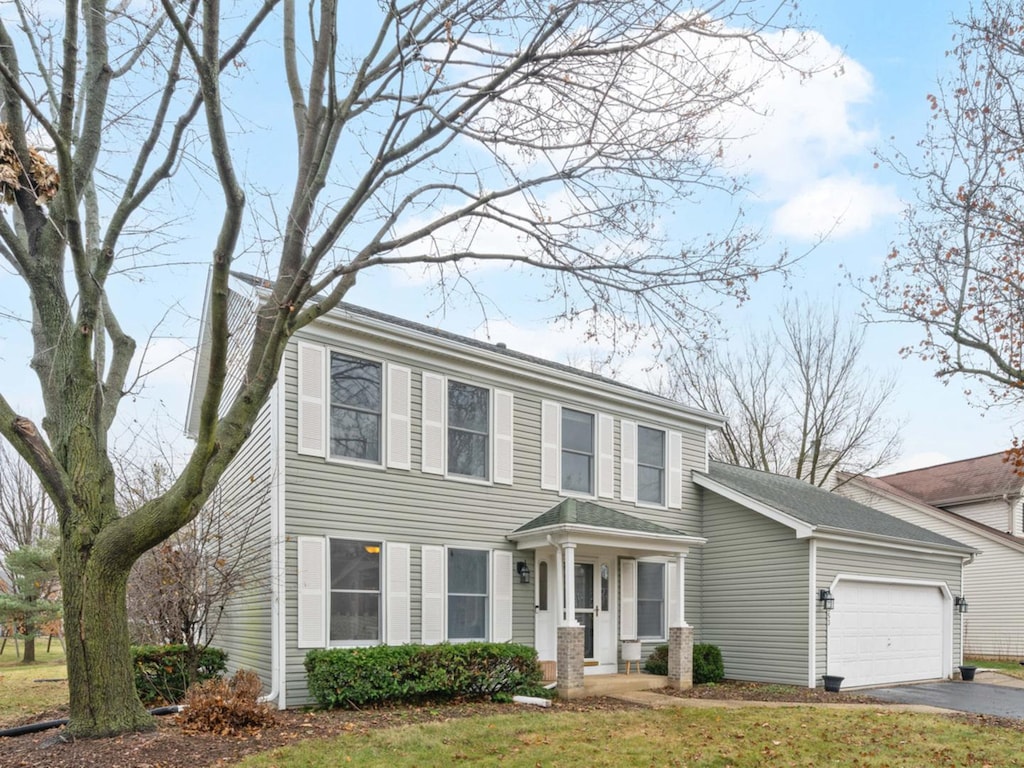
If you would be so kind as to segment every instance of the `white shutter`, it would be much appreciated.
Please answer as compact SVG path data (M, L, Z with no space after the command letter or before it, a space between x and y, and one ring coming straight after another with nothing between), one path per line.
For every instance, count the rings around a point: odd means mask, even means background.
M326 349L321 345L299 342L297 348L298 362L298 453L308 455L325 456L327 442L325 438L326 418L326 409L325 386L326 381L325 364Z
M620 559L620 640L637 640L637 562L633 559Z
M513 426L514 398L512 393L495 389L494 394L494 460L493 479L495 483L513 485Z
M385 597L387 621L387 645L399 645L411 642L410 619L410 546L404 543L387 543L386 548L386 592Z
M421 556L421 643L426 644L434 644L443 642L445 635L445 599L446 595L445 572L445 548L440 546L423 545Z
M560 490L560 406L556 403L543 400L541 408L541 488L548 490Z
M620 496L623 501L633 502L637 501L637 425L634 421L621 420L620 425L621 434L620 457Z
M668 463L667 480L668 484L667 503L670 508L680 508L682 504L682 434L671 430L668 434Z
M613 417L605 414L598 414L598 497L614 498L614 427L615 421Z
M387 423L388 427L386 436L387 456L387 467L399 469L411 469L410 435L411 429L411 371L407 368L389 364L387 368Z
M668 635L667 628L673 627L678 625L679 610L678 567L678 562L669 562L666 566L667 582L668 608L668 612L666 624L666 638Z
M422 377L422 447L421 468L424 473L443 474L445 463L445 378L433 373L423 372Z
M503 550L493 550L491 560L491 628L490 641L495 642L506 642L512 639L512 590L513 556L512 552Z
M298 536L297 541L297 578L298 582L297 601L297 647L302 648L320 648L326 646L325 596L326 540L322 537Z

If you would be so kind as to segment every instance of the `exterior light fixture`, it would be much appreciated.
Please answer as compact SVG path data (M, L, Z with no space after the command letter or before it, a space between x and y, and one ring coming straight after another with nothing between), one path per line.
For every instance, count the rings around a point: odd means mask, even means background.
M529 584L530 580L531 572L529 567L525 561L518 561L516 565L516 571L519 576L520 582L522 584Z
M818 599L821 603L824 610L826 611L830 611L834 608L835 600L830 590L828 588L819 590Z
M959 613L964 614L968 612L968 603L965 597L961 596L954 596L954 605L957 609Z

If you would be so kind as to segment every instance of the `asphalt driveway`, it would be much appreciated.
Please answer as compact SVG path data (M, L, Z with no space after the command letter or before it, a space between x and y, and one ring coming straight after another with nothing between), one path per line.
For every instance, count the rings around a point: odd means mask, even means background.
M904 704L923 705L978 714L1024 719L1024 687L1019 686L1022 681L993 673L979 672L974 682L947 681L913 684L867 689L862 692L889 702Z

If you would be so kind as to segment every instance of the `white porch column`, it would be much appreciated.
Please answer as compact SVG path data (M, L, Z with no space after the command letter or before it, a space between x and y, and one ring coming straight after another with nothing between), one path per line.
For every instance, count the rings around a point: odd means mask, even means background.
M564 586L565 582L564 569L564 561L561 547L554 544L556 560L555 588L556 592L555 598L557 609L557 619L556 626L565 626L565 613Z
M685 562L686 556L683 552L677 555L676 571L677 583L673 585L678 597L677 600L678 612L676 616L670 617L670 627L688 627L685 618Z
M575 558L574 557L575 543L568 543L563 545L564 555L564 579L565 601L565 621L564 626L578 626L575 616L576 611L574 581Z

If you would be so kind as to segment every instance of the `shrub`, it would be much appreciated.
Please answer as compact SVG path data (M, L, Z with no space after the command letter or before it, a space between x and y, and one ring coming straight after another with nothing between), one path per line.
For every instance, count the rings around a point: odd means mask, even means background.
M493 698L538 689L540 682L540 672L535 649L521 644L479 642L459 644L384 646L349 649L314 650L307 654L305 661L309 691L322 707L354 707L385 702L405 701L442 700L460 697Z
M718 683L724 679L724 665L720 649L716 646L711 644L695 644L693 648L693 684Z
M186 645L151 646L136 646L132 648L135 685L140 699L147 705L180 702L192 684L219 677L226 669L227 654L223 651L215 648L205 648L194 660Z
M214 733L220 735L238 735L243 729L258 728L273 724L274 716L269 706L259 701L262 684L257 674L248 670L238 670L231 679L219 678L206 680L189 688L184 699L185 710L179 715L179 721L186 731Z
M668 644L663 644L655 647L646 660L644 665L644 669L648 674L664 675L668 675Z

